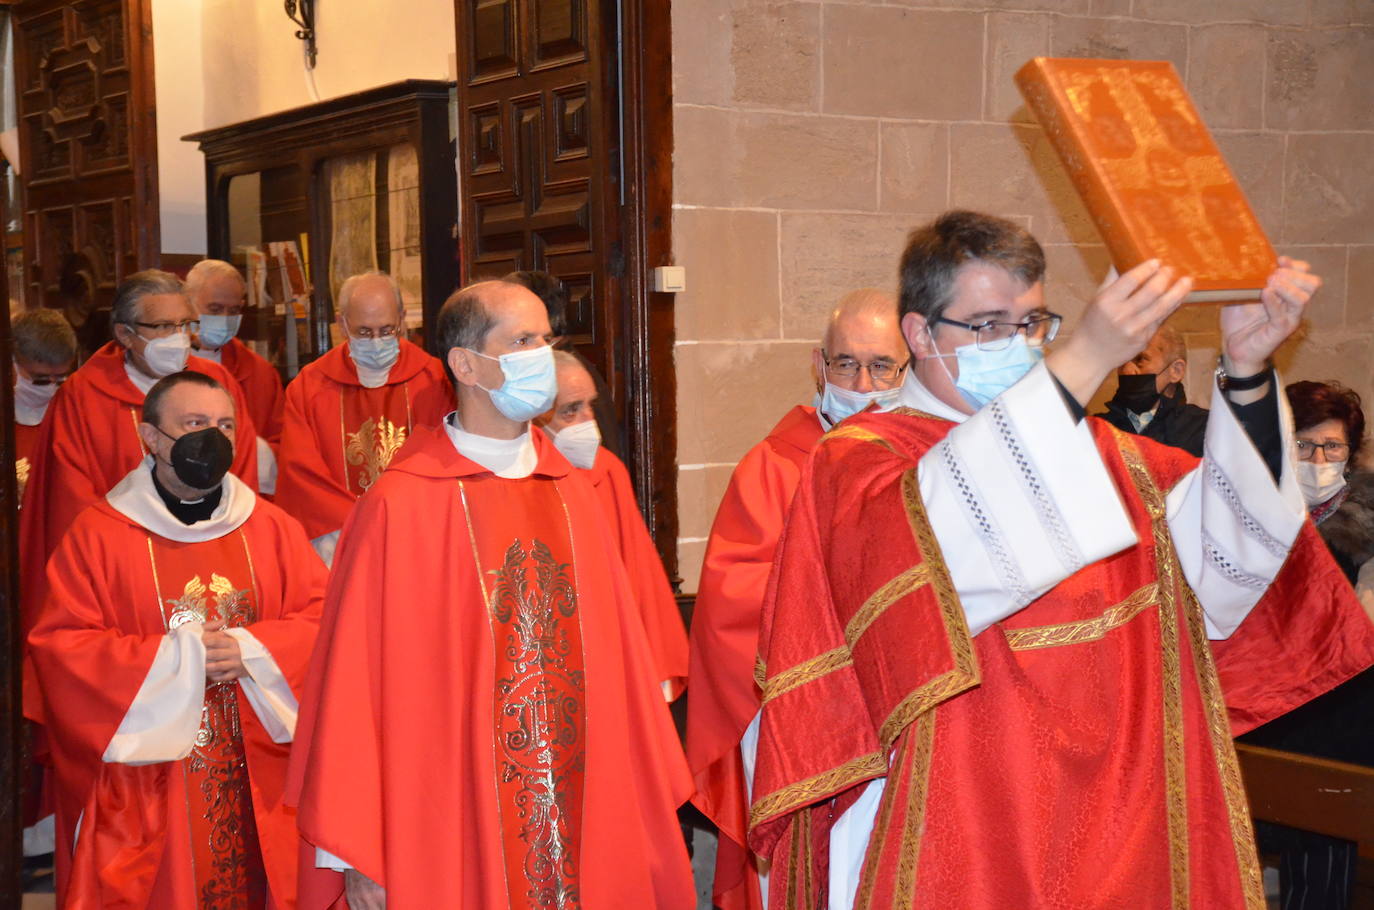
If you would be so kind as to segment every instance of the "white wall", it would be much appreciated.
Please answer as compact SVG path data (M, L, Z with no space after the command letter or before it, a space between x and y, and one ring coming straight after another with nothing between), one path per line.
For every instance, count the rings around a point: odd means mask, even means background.
M294 37L296 27L285 14L280 0L152 0L158 123L159 178L163 252L205 253L204 161L195 144L179 141L185 135L314 102L303 64L303 43ZM317 0L317 65L313 75L320 100L411 78L452 79L455 44L454 0Z

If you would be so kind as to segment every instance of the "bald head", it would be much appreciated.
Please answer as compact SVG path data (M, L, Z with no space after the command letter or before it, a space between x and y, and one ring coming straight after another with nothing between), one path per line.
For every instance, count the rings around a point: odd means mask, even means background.
M339 291L337 313L341 325L350 335L360 337L380 337L388 327L393 332L400 334L404 319L404 305L399 287L394 278L380 270L352 276L345 281Z
M849 391L863 392L892 387L901 379L900 369L908 362L909 352L900 331L896 300L890 295L874 288L864 288L845 295L832 312L824 332L822 346L812 354L819 386L826 380ZM892 374L882 379L875 379L870 371L875 364L881 372ZM843 375L852 369L853 375Z

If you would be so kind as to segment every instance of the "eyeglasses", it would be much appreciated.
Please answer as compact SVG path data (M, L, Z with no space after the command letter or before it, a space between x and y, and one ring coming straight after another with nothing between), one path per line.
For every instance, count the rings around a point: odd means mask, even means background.
M62 385L68 378L69 374L61 375L37 375L29 377L29 381L35 386Z
M198 333L200 324L198 320L184 320L176 322L167 322L149 323L136 321L132 325L149 330L154 338L166 337L175 334Z
M936 318L935 322L960 327L974 333L976 347L980 350L992 352L1008 349L1018 333L1024 333L1029 344L1042 345L1054 340L1063 317L1046 311L1019 323L989 321L975 324L962 322L941 316Z
M1346 443L1331 441L1321 443L1299 439L1294 442L1299 460L1312 460L1317 449L1321 449L1324 453L1325 461L1345 461L1349 454L1350 446Z
M852 378L858 375L861 370L866 370L874 382L888 382L899 376L907 364L896 364L890 361L880 360L865 363L849 357L842 357L831 360L822 350L822 357L830 374L842 378Z
M389 338L395 336L399 331L398 326L386 326L381 329L374 332L371 328L364 328L356 330L354 336L361 339L384 338Z

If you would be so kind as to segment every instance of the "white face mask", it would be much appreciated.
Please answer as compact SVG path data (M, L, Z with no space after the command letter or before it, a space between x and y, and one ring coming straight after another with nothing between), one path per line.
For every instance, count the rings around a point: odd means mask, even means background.
M1309 507L1314 507L1328 501L1347 485L1345 473L1346 461L1320 463L1309 461L1298 461L1296 477L1305 501Z
M575 467L586 470L592 468L600 446L601 438L599 428L595 420L590 420L568 426L551 435L555 446Z
M48 405L59 387L57 383L39 385L20 373L16 366L15 373L14 402L17 416L21 414L35 416L40 420Z
M190 339L188 333L176 332L161 338L147 340L143 352L143 358L152 375L159 378L184 370L187 364L190 348Z

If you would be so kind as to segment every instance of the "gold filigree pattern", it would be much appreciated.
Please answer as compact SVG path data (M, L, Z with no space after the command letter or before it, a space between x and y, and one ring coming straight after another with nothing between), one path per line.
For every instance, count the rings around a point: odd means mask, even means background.
M828 442L849 439L877 444L893 452L893 445L880 435L866 428L850 425L841 425L827 432L821 441Z
M933 762L935 725L938 712L938 707L918 716L908 737L904 738L898 748L915 750L910 772L911 782L907 790L907 802L899 849L893 906L904 908L913 906L924 827L930 771ZM875 826L871 835L868 859L875 856L890 835L891 821L899 788L889 786L884 792ZM855 904L856 910L871 910L879 863L865 861ZM905 756L900 756L895 764L901 764Z
M846 640L852 648L870 626L891 606L902 598L918 590L929 582L931 573L928 563L921 562L905 570L884 584L868 598L849 620L844 631Z
M763 687L762 704L766 704L773 699L794 689L812 682L828 674L852 665L853 661L851 653L847 647L841 646L798 664L780 673L772 679L766 681Z
M1095 618L1060 624L1003 630L1011 651L1029 650L1090 642L1102 639L1108 632L1128 622L1144 610L1158 602L1160 597L1158 583L1150 583L1138 589L1122 601Z
M408 435L406 428L397 425L384 416L378 419L369 416L359 426L357 431L347 435L345 443L345 457L348 464L363 467L357 483L362 490L367 490L373 485L405 442Z
M841 765L775 791L756 801L751 806L749 824L751 829L770 819L810 804L825 795L838 792L860 781L880 776L888 770L884 751L875 751L851 760Z
M17 492L18 501L22 503L25 491L31 472L31 463L28 457L21 457L16 462L16 470Z
M164 600L165 607L170 607L172 612L166 619L166 627L170 632L188 623L203 623L207 621L208 609L205 596L206 588L199 575L194 575L184 586L182 594L179 598Z

